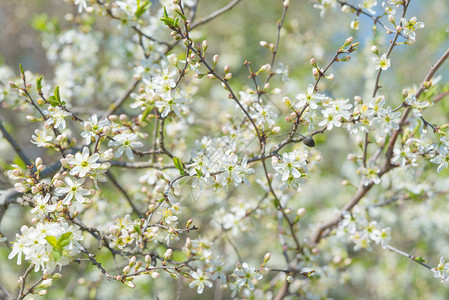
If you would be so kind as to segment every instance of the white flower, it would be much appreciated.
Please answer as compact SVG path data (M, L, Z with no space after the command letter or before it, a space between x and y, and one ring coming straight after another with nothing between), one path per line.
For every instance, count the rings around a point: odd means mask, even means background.
M387 70L390 66L390 59L388 59L386 54L383 54L381 57L375 58L375 62L376 70L380 69L385 70Z
M439 164L437 171L438 173L447 168L449 164L449 152L448 150L443 148L444 149L440 149L438 156L436 156L429 161L436 164Z
M226 274L224 273L224 269L223 262L220 260L216 260L218 261L213 260L212 262L212 266L207 269L208 272L212 273L212 275L211 279L213 280L220 279L222 283L225 283L226 281Z
M237 285L241 287L245 285L251 290L254 290L255 286L254 288L253 280L260 280L263 276L261 273L256 271L254 267L250 266L245 262L244 264L243 262L241 269L235 269L233 273L233 276L238 277L236 281Z
M205 286L210 287L208 288L212 287L212 282L208 280L210 278L205 274L203 274L202 270L199 269L195 272L191 272L190 275L194 280L189 285L190 288L195 288L193 287L197 286L197 292L198 294L202 294Z
M40 193L33 197L33 198L35 206L31 211L31 213L37 214L42 217L49 213L53 212L56 208L56 204L49 204L50 197L51 197L50 193L47 193L44 198Z
M362 180L364 185L367 186L372 183L377 184L379 184L381 180L378 174L380 173L380 169L376 166L371 166L373 167L362 167L357 171L358 173L363 175L363 179Z
M434 277L437 278L444 280L442 281L447 281L449 276L449 263L446 262L443 256L440 259L440 261L437 267L433 268L432 270L434 273Z
M272 120L276 117L276 114L273 108L269 105L263 106L257 103L254 103L252 107L250 107L250 114L251 118L255 119L257 125L261 125L265 122L269 124L270 125L274 125L276 121Z
M389 133L393 130L395 130L399 129L399 124L398 124L401 113L400 111L393 112L391 107L390 106L386 108L388 109L380 109L379 111L379 115L375 118L373 120L378 122L383 128L385 133Z
M53 127L62 130L66 128L66 125L65 118L70 116L70 113L67 112L61 108L57 106L56 107L50 106L49 106L48 110L45 110L44 113L48 118L46 122L46 124L53 124Z
M318 107L317 104L318 103L325 99L325 95L316 93L314 90L314 85L310 84L307 89L307 90L306 94L298 94L295 98L299 101L293 106L297 109L299 109L303 107L308 104L309 105L311 109L315 109Z
M85 121L83 122L83 126L85 130L80 135L84 138L85 138L86 145L88 145L92 142L92 138L96 138L95 139L99 138L99 136L103 135L106 130L111 126L110 121L107 119L101 120L99 123L97 115L93 114L89 120L90 121Z
M80 177L85 177L92 169L96 169L100 167L101 164L96 162L99 158L99 154L95 153L91 156L89 156L89 149L85 146L81 155L78 151L75 155L75 158L68 159L67 162L71 165L75 165L70 171L70 175L74 176L77 175Z
M327 130L331 130L334 126L337 127L341 127L341 117L337 114L336 114L335 110L326 109L322 111L322 112L324 119L320 122L317 124L320 126L327 126Z
M418 99L416 99L415 95L412 94L405 98L405 101L407 105L411 106L415 115L418 117L419 117L423 114L421 113L423 109L430 106L430 102L428 101L422 101Z
M417 18L416 17L412 17L408 22L405 18L401 18L401 22L403 30L402 33L407 36L408 36L412 39L415 39L416 33L415 35L415 30L418 29L420 29L424 27L424 23L422 22L417 22Z
M78 12L81 13L82 11L87 9L87 5L86 0L75 0L74 4L77 5L78 5Z
M39 147L44 147L48 146L50 141L52 141L53 138L52 131L48 129L45 127L44 126L41 130L37 129L34 131L34 135L32 135L32 138L31 143L35 144Z
M387 245L391 238L391 229L390 227L386 227L379 231L380 230L375 230L374 235L370 237L372 240L381 245L383 249L386 249Z
M76 179L73 180L66 176L65 180L67 187L60 187L56 188L55 192L59 194L66 194L66 196L63 200L62 203L65 205L69 205L73 197L74 198L79 202L82 203L88 201L83 197L90 194L89 190L83 188L82 185L83 184L85 179L84 178Z
M108 145L111 146L120 146L117 151L115 155L116 159L122 156L123 152L126 152L128 159L132 159L134 158L133 151L132 153L133 148L138 148L143 147L143 145L140 141L136 141L138 138L137 134L133 133L123 133L114 137L114 140L109 142Z
M165 93L160 96L160 100L156 101L155 102L156 107L158 108L162 118L165 118L172 110L179 117L181 117L181 113L180 115L181 110L184 106L184 104L188 103L188 99L186 99L182 92L176 92L174 97L173 97L171 92L166 92L168 93Z

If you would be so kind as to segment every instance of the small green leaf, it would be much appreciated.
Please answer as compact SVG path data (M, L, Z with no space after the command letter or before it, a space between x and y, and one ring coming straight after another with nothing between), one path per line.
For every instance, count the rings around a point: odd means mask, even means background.
M182 14L179 10L176 10L176 12L185 22L187 20L186 16Z
M52 248L58 249L58 242L56 238L57 237L52 236L49 236L45 237L45 238L50 245L54 247Z
M169 17L162 17L160 20L166 25L170 27L173 27L174 23L173 24L173 19Z
M39 76L36 80L36 86L39 93L42 89L42 82L43 76Z
M52 255L54 259L56 262L60 260L62 256L60 251L55 248L53 248L52 253Z
M173 24L174 27L179 27L179 19L180 18L176 17Z
M197 168L195 169L198 175L198 176L203 177L204 175L202 171L201 172L200 168Z
M24 70L21 63L19 63L19 68L22 75L24 75Z
M47 98L47 103L48 101L51 105L52 106L54 107L59 105L60 104L56 98L55 96L49 96L51 97Z
M153 108L153 106L148 106L144 111L142 115L141 121L145 121L145 120L147 117L151 112Z
M425 263L426 261L423 257L417 256L419 257L415 257L414 260L418 262Z
M61 103L59 88L59 86L56 86L54 93L55 99L59 102L57 103Z
M185 170L184 170L182 162L178 159L180 158L174 157L173 160L175 167L179 170L181 175L185 175Z
M58 245L62 248L66 246L71 242L73 234L72 232L67 232L62 235L61 236L58 240Z
M138 7L135 13L136 17L139 18L143 15L144 12L150 8L151 4L151 2L147 1L144 2L142 6L140 6L140 0L138 3Z

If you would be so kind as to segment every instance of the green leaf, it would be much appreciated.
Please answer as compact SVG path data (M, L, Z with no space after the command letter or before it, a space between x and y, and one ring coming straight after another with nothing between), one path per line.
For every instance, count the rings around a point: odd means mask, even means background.
M153 106L148 106L144 111L142 115L141 121L145 121L147 117L151 112L153 108Z
M174 27L179 27L179 19L180 18L176 17L173 24Z
M177 157L173 157L173 161L175 166L180 172L181 175L185 175L185 170L184 170L182 162Z
M62 248L66 246L71 242L73 234L72 232L67 232L62 235L61 236L58 240L58 245Z
M54 93L54 95L56 99L58 102L59 103L61 103L59 88L59 86L56 86Z
M24 75L24 70L21 63L19 63L19 68L22 75Z
M52 236L48 236L45 238L50 245L54 247L52 248L58 249L58 242L56 238L57 237Z
M197 168L195 169L198 175L198 176L203 177L204 175L200 168Z
M51 97L47 98L47 100L51 105L52 106L54 107L59 105L60 103L58 101L55 96L49 96Z
M53 248L52 253L52 255L54 259L56 262L60 260L62 256L61 252L55 248Z
M168 17L162 17L160 20L166 25L170 27L174 27L174 22L172 18Z
M143 15L144 12L150 8L151 4L151 2L147 1L144 2L142 6L140 6L140 0L138 3L138 7L135 13L136 17L139 18Z
M38 89L39 93L42 89L42 82L43 76L39 76L36 80L37 91Z
M176 12L185 22L187 20L186 16L182 14L179 10L176 10Z
M415 261L424 263L427 261L422 257L419 256L414 258Z

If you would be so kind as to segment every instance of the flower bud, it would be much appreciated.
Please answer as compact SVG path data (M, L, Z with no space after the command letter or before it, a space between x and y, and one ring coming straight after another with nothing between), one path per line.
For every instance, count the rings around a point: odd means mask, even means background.
M271 257L271 252L270 254L269 252L265 254L264 259L264 264L269 261Z
M408 91L409 90L405 89L402 91L402 95L405 99L408 95Z
M344 46L346 46L350 45L353 41L353 37L349 37L345 42Z
M143 262L139 261L136 263L135 270L136 271L137 271L143 266Z
M396 20L394 15L388 15L388 19L390 23L395 24Z
M177 56L175 54L171 54L167 56L167 59L169 63L175 66L177 65Z
M160 274L157 272L152 272L151 275L152 278L155 279L159 278Z
M118 120L118 116L116 115L111 115L109 116L108 117L109 121L114 122Z
M207 50L208 46L208 44L207 40L204 40L202 43L202 49L203 53Z
M39 285L39 288L47 288L51 286L52 285L52 281L54 280L51 279L47 279L43 280Z
M270 64L266 64L262 66L261 67L258 72L258 73L261 72L270 72L271 68Z
M67 158L63 158L61 159L60 160L61 164L64 168L68 168L69 166L68 161L67 163Z
M35 165L38 166L43 164L42 158L41 157L37 157L35 161Z
M218 63L219 59L219 55L215 54L217 55L214 55L212 60L214 65L216 65Z
M128 265L124 267L123 270L123 275L127 275L128 274L130 270L130 266Z
M34 122L38 120L36 117L29 115L27 115L26 118L29 122Z
M135 256L131 257L131 259L129 260L129 264L128 264L131 268L136 262L136 258L137 260L136 256Z
M39 190L36 186L32 186L31 191L32 194L36 194L40 191Z
M281 128L279 126L277 126L275 127L270 131L274 134L276 134L280 132Z
M298 208L297 213L296 211L297 215L297 216L301 218L301 217L305 216L306 212L306 209L304 208Z
M146 265L147 263L149 265L152 261L152 259L150 255L146 255L145 258Z
M379 56L379 50L378 49L374 44L371 48L371 50L375 55Z
M172 255L173 254L173 250L169 248L169 250L168 248L164 254L164 258L165 260L169 259Z

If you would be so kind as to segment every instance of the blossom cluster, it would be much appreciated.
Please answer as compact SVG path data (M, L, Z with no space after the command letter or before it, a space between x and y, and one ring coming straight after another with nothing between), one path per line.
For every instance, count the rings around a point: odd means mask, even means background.
M414 257L392 246L404 240L404 248L419 237L437 250L448 246L442 241L435 242L429 234L446 221L426 215L423 209L440 212L448 193L449 145L447 115L435 117L432 110L448 92L443 77L432 78L449 54L444 53L418 86L411 86L411 75L395 84L389 82L402 61L394 54L399 47L413 47L424 35L424 23L407 15L411 1L364 1L314 0L310 10L321 29L341 10L348 22L348 30L364 29L362 18L371 23L374 34L359 42L350 36L331 53L313 37L317 32L300 33L301 22L287 19L294 1L269 2L270 12L282 7L276 41L255 43L270 56L265 63L245 61L241 70L235 65L242 57L226 53L227 46L235 52L241 36L226 36L226 44L212 35L208 42L206 24L237 5L237 0L203 18L196 17L198 4L210 9L214 4L195 1L72 0L75 10L64 18L74 25L62 30L51 22L33 22L42 32L43 45L55 72L51 81L20 67L19 77L0 65L0 104L6 109L27 113L26 120L33 124L30 141L42 157L31 160L19 144L23 142L0 119L1 138L0 149L11 146L19 158L13 163L0 158L16 194L0 190L0 221L12 205L19 204L25 221L15 219L16 233L8 259L28 264L45 279L58 267L72 268L73 262L93 264L78 281L81 299L93 291L82 282L101 273L107 279L144 292L140 278L151 278L151 289L172 292L170 286L187 286L198 294L222 293L229 298L280 299L288 296L302 298L325 298L332 296L334 287L358 276L350 278L353 255L371 261L364 252L388 250L409 258ZM413 259L449 284L449 265L443 257L434 269L419 259ZM20 278L19 299L37 291L28 281L28 273ZM131 295L114 286L105 288L98 282L98 290L111 298ZM298 60L306 57L311 65L303 66ZM300 50L293 41L298 40L305 45ZM399 234L402 225L411 232ZM0 244L9 240L0 234ZM230 29L235 25L224 17Z

